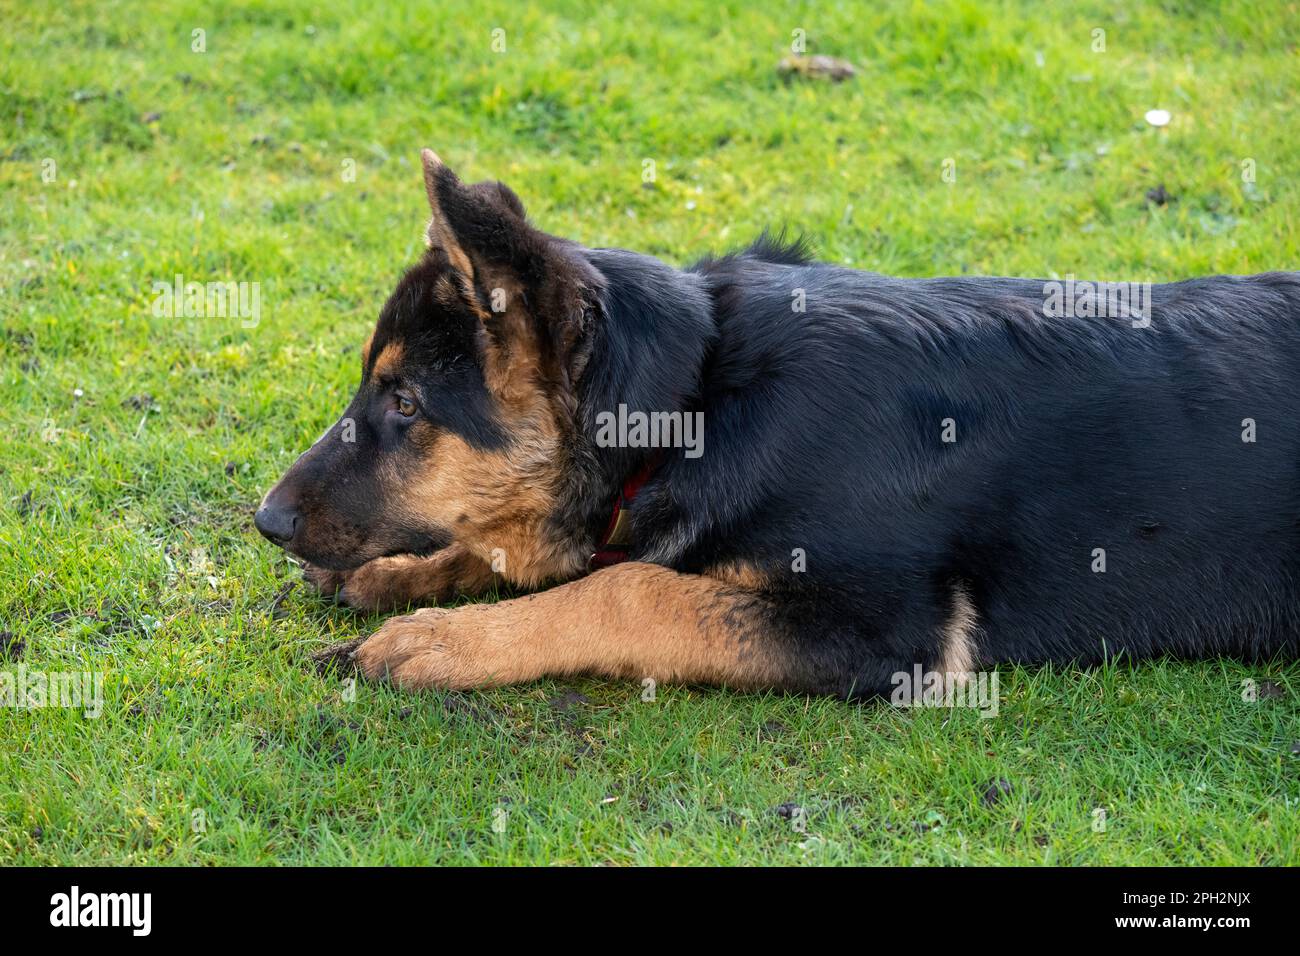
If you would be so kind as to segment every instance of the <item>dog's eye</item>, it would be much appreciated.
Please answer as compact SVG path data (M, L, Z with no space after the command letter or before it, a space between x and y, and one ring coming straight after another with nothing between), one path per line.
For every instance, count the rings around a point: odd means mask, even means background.
M411 417L415 415L417 408L416 404L409 398L405 396L400 395L396 397L397 399L397 408L400 414L405 417Z

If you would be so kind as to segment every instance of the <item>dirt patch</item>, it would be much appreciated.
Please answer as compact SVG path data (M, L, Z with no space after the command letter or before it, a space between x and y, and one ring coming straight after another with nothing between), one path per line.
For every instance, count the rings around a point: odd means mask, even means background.
M1148 190L1145 194L1146 200L1150 203L1159 206L1165 206L1176 199L1166 189L1163 183L1162 183Z
M353 654L367 638L361 637L332 645L311 655L311 659L319 675L324 678L333 675L344 677L354 674L356 670Z
M471 720L478 723L494 723L505 715L476 697L464 692L452 691L446 693L440 701L442 712L450 717Z
M829 80L836 83L842 82L855 76L858 72L856 67L846 60L824 55L805 56L801 55L791 55L782 59L777 66L778 73L786 80L795 77L820 80Z
M567 713L576 708L590 703L590 699L581 693L571 689L547 701L549 707L558 712Z
M1003 778L999 778L986 785L981 800L986 807L992 807L1001 801L1003 797L1008 796L1013 792L1011 783Z
M148 633L148 628L137 621L131 609L120 605L113 604L87 615L92 619L102 622L101 634L105 639L112 640L127 635L138 632L147 637Z
M26 648L26 642L8 631L2 631L0 635L0 660L15 662L22 658Z
M1270 680L1262 680L1258 686L1258 695L1259 699L1280 699L1287 696L1287 691L1282 685Z
M330 762L341 765L345 763L355 736L363 729L359 722L341 717L323 706L316 711L314 723L314 734L305 740L304 745L307 752L313 755L325 757Z
M806 817L806 812L802 806L795 802L787 802L773 808L773 812L779 817L786 820L790 820L802 815Z

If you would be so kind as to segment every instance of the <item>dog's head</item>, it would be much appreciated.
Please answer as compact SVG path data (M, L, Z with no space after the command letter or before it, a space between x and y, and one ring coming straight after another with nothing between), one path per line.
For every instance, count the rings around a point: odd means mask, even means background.
M361 384L343 416L294 464L262 501L254 522L265 537L312 563L342 571L384 555L429 553L458 541L486 558L498 547L526 566L537 530L555 507L576 403L574 390L588 354L602 280L574 245L533 229L516 194L498 181L465 185L429 149L421 156L431 213L425 258L405 275L381 311L376 328L363 349Z

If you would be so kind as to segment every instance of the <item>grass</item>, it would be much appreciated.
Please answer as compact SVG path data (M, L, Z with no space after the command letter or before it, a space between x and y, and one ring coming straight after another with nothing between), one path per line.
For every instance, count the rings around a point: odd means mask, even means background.
M376 13L312 3L0 3L0 623L8 650L0 669L102 673L104 712L0 707L0 859L21 863L627 863L1280 864L1300 862L1300 665L1211 662L1073 671L1003 669L999 716L665 687L648 703L633 684L557 681L477 695L409 695L321 680L304 665L312 649L374 629L377 621L323 605L250 526L259 496L341 409L358 376L358 348L394 279L419 254L425 214L417 149L429 144L466 178L509 181L544 228L591 245L625 245L681 263L783 221L810 233L824 258L905 276L968 272L1145 280L1295 267L1299 263L1300 7L1297 3L907 3L813 6L682 0L657 11L642 3L393 3ZM185 278L260 282L262 320L154 318L152 284ZM850 58L861 72L844 84L781 80L774 69L800 27L811 51ZM1156 106L1174 117L1162 130L1142 120ZM1155 206L1144 194L1162 183L1175 201Z

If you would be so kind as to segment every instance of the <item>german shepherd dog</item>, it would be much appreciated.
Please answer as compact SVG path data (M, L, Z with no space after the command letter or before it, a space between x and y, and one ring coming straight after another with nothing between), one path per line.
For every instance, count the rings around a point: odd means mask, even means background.
M500 582L528 593L501 602L426 609L390 619L373 635L321 655L405 688L479 688L574 673L860 697L889 693L899 673L967 674L1005 662L1091 664L1111 657L1296 656L1300 631L1300 273L1205 278L1152 287L1144 310L1109 316L1105 286L1079 285L1076 317L1046 315L1049 282L1001 278L898 279L810 261L801 244L764 236L746 250L679 270L632 251L586 248L532 227L517 196L499 181L466 185L428 149L422 163L431 216L426 255L398 283L363 350L361 384L342 418L295 463L261 503L254 523L267 538L305 560L310 581L356 608L391 609L484 594ZM672 440L681 421L703 423L692 447Z

